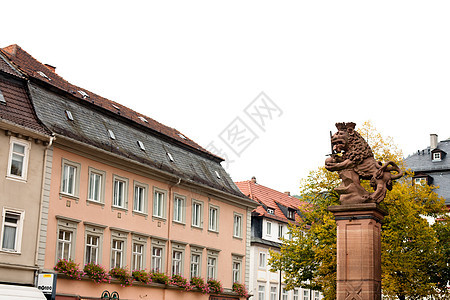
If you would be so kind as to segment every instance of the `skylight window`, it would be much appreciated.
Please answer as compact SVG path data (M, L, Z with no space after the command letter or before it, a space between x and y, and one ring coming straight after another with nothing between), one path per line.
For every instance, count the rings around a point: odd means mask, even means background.
M171 153L167 152L167 155L170 161L173 162L174 160L173 155L172 157Z
M137 143L141 150L145 151L145 147L143 143L142 142L138 140Z
M138 118L142 121L146 123L148 123L147 119L141 116L138 116Z
M183 139L186 140L187 138L183 135L180 133L178 133L178 136Z
M65 113L68 120L73 121L74 120L72 114L69 110L65 110Z
M217 178L220 179L221 179L221 177L219 173L217 172L219 171L214 171L216 175Z
M78 90L78 94L79 92L81 96L85 99L90 97L87 93L81 90Z
M113 140L117 139L116 138L112 130L108 129L108 133L111 139Z
M6 105L6 101L0 89L0 103Z
M46 79L50 81L51 80L46 74L41 71L37 71L37 72L40 76L45 78Z
M118 105L113 104L112 105L115 109L120 110L120 107L116 106Z

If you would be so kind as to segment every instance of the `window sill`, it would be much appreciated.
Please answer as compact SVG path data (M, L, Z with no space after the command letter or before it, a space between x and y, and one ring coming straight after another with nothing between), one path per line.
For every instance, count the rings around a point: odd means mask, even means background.
M199 230L203 230L203 227L192 225L191 224L191 228L194 229Z
M0 253L10 254L17 255L21 255L21 252L20 251L8 250L2 249L1 248Z
M243 238L239 236L233 236L234 239L243 240Z
M166 218L158 216L153 215L152 218L152 220L163 221L165 222L166 220Z
M18 177L12 175L8 175L7 174L6 179L18 182L25 183L27 182L27 179L26 178Z
M117 210L123 211L126 212L128 211L128 209L124 207L116 206L112 206L111 209L112 207L112 211Z
M187 224L184 222L173 220L173 223L179 225L185 226Z
M133 215L137 215L142 216L147 218L148 216L148 214L144 212L138 211L133 210L133 212L132 210Z
M86 201L88 205L91 204L102 206L106 205L102 202L88 199L86 199Z
M78 202L79 198L79 197L74 195L68 194L61 192L60 193L60 199L62 199L62 197L67 198L74 200Z
M211 233L215 234L219 234L219 231L217 230L208 229L208 232Z

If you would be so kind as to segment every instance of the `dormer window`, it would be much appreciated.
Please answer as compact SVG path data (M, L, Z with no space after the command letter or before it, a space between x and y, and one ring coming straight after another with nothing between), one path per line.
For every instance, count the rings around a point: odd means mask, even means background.
M288 209L287 218L289 219L293 219L291 220L295 219L295 211L291 209Z
M414 185L420 185L422 186L426 184L426 178L422 177L417 177L419 178L414 178Z
M275 210L272 208L267 208L267 212L272 215L276 214L275 213Z
M65 113L68 120L72 121L74 120L73 117L72 113L68 110L65 110Z
M112 130L108 129L108 133L110 138L113 140L117 139L116 138L114 132Z
M433 156L432 160L434 161L438 160L439 162L441 159L441 153L439 152L435 152L434 154L433 152Z
M413 184L414 185L418 185L422 186L427 185L431 185L433 182L433 178L430 176L426 174L422 173L416 173L414 177L412 178Z
M0 103L6 105L6 101L0 89Z

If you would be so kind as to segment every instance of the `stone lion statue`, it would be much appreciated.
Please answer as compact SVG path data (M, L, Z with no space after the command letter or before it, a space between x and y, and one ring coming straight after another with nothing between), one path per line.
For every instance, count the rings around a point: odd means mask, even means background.
M371 149L368 144L355 129L355 123L350 122L348 123L337 123L336 126L338 130L335 134L331 136L332 154L325 160L325 168L330 171L338 172L342 182L336 189L340 196L340 200L341 204L349 204L366 203L370 202L379 203L385 198L387 190L392 190L392 181L403 176L403 172L394 162L390 161L384 164L375 160ZM370 185L375 191L371 194L360 185L360 179L366 180L370 180ZM396 172L395 174L390 172Z

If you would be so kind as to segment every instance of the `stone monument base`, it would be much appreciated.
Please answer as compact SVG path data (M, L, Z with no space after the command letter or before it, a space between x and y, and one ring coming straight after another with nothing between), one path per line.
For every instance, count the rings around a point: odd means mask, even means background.
M375 203L363 203L357 204L333 206L328 207L328 210L334 214L337 225L337 283L336 300L381 300L381 224L384 216L388 214Z

